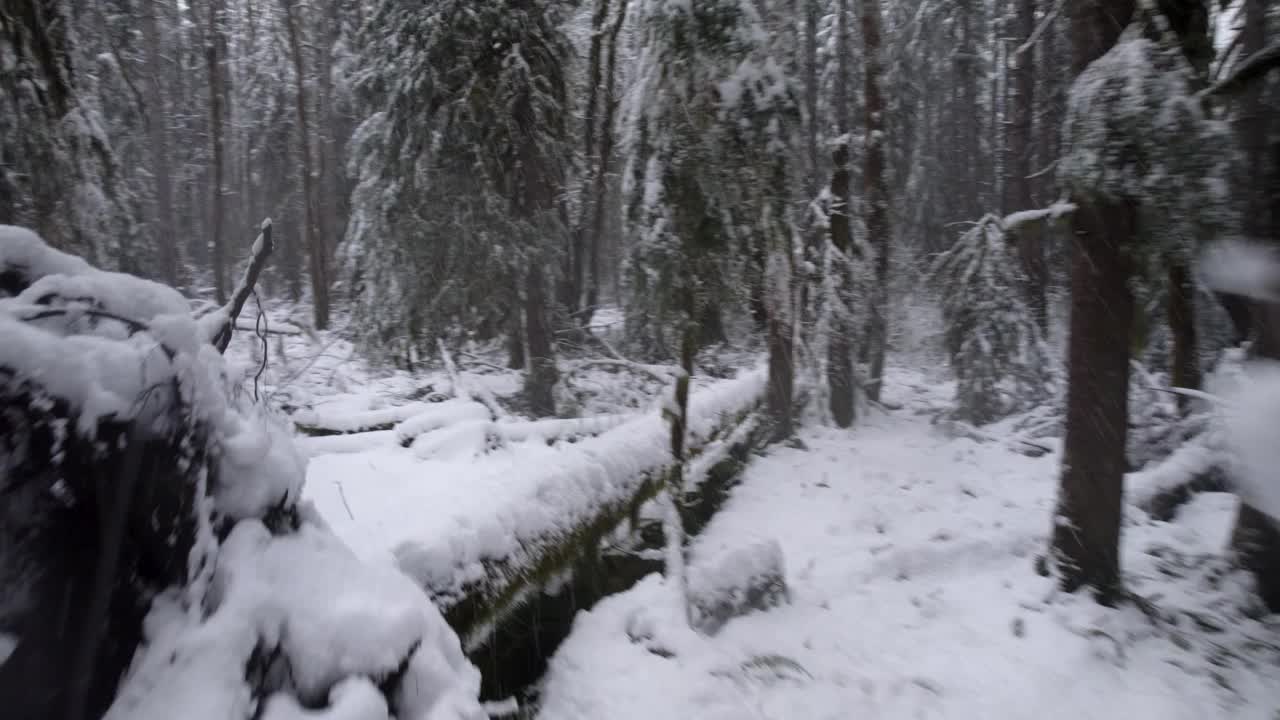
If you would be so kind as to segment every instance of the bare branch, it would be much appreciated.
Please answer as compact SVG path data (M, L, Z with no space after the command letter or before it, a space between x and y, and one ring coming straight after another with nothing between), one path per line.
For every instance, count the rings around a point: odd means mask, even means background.
M1254 81L1266 75L1270 70L1280 67L1280 41L1253 54L1239 63L1232 73L1199 93L1202 99L1218 95L1226 95L1235 94L1243 90Z
M1019 62L1021 57L1033 48L1037 43L1039 39L1060 13L1066 0L1057 0L1056 4L1046 12L1040 23L1036 27L1032 33L1021 46L1016 49L1012 56L1014 63Z
M220 353L225 352L234 331L237 319L245 303L251 294L259 276L274 248L272 237L272 224L269 218L262 222L260 233L253 246L250 263L227 304L218 311L220 326L212 336L212 343Z

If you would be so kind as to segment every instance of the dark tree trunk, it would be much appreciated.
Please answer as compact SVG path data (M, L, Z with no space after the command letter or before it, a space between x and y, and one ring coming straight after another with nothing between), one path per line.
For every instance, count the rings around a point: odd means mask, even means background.
M956 148L958 177L962 180L960 186L955 188L960 202L961 217L968 219L979 217L982 212L980 189L982 183L980 141L980 116L978 91L980 58L976 42L977 32L973 27L976 12L973 0L956 0L956 10L959 15L960 45L954 66L958 74L959 107L961 115L955 120L959 134L959 140Z
M1170 361L1170 377L1175 387L1199 389L1201 384L1195 316L1195 287L1187 261L1178 257L1169 257L1167 270L1168 298L1168 318L1173 344ZM1202 88L1207 82L1207 75L1214 53L1209 37L1209 23L1208 8L1203 0L1159 0L1160 9L1178 38L1184 54L1196 73L1194 84ZM1185 410L1191 398L1180 395L1178 399L1179 408Z
M514 370L521 370L525 368L526 360L524 343L525 335L521 312L514 308L510 314L511 324L507 337L508 367Z
M1009 154L1005 187L1005 211L1029 210L1035 205L1032 190L1032 131L1035 83L1034 52L1029 49L1016 57L1011 86L1010 101L1012 118L1008 128L1008 142ZM1042 232L1019 232L1017 239L1018 254L1026 277L1028 304L1043 334L1049 330L1046 299L1047 267L1045 263ZM1013 36L1018 43L1026 42L1035 29L1035 0L1014 0L1016 12L1014 19Z
M532 414L538 417L555 415L554 387L558 379L558 372L552 347L551 334L547 319L543 271L540 262L534 261L530 265L526 275L525 302L526 337L528 345L529 365L526 383L526 392Z
M330 307L329 296L329 252L318 226L318 202L312 152L312 137L305 90L306 84L306 72L301 34L301 18L296 16L294 0L280 0L284 14L291 57L294 68L296 86L295 101L299 135L303 199L304 226L311 279L314 321L316 329L326 329L329 324Z
M1240 95L1236 122L1241 141L1245 168L1240 180L1245 207L1242 216L1245 235L1255 238L1271 237L1274 243L1280 238L1280 198L1270 195L1279 174L1267 149L1271 120L1263 101L1264 85L1256 83ZM1241 503L1231 541L1231 549L1237 563L1254 575L1258 593L1272 612L1280 611L1280 527L1276 521L1250 505ZM1256 334L1253 350L1258 357L1280 360L1280 305L1259 302L1249 303L1242 298L1230 297L1224 302L1240 335ZM1245 57L1262 49L1267 41L1266 23L1269 0L1245 0L1241 55Z
M586 171L583 178L582 213L571 236L567 271L562 279L562 303L578 325L587 326L593 310L586 301L586 289L590 251L588 245L599 242L595 230L595 204L599 202L596 178L602 171L595 162L596 150L596 135L599 128L608 133L609 128L600 128L598 124L598 112L600 89L603 72L603 46L606 34L605 27L612 0L596 0L592 18L588 57L587 99L585 104L583 161ZM608 104L611 99L607 94L603 103Z
M597 168L593 178L595 187L593 193L591 231L587 246L588 265L586 285L586 303L583 322L587 324L600 303L601 270L601 259L604 243L609 177L612 166L615 138L613 125L618 102L615 96L617 73L617 53L619 37L624 24L629 4L628 0L621 0L614 21L609 31L605 77L605 90L603 98L605 112L600 128L600 150Z
M1274 612L1280 611L1280 525L1274 519L1243 501L1239 509L1231 540L1231 550L1236 563L1254 576L1256 590L1269 609ZM1254 307L1254 319L1257 329L1254 351L1257 357L1280 360L1280 304L1257 303Z
M804 200L809 203L818 197L822 182L819 142L819 119L818 32L820 9L817 0L801 0L804 8L803 55L802 67L804 87L804 132L806 160L805 192ZM814 276L810 273L798 267L795 280L798 284L798 321L803 326L811 325L810 299ZM820 226L810 221L806 214L801 225L806 228L804 254L804 259L814 264L821 255L821 247L824 234Z
M888 288L892 231L889 214L888 186L885 176L885 144L887 140L885 125L886 107L882 93L883 71L881 59L881 18L878 0L861 0L861 25L866 60L864 71L864 100L866 132L864 151L863 183L867 207L866 225L869 244L875 252L874 283L868 339L870 381L866 391L869 400L878 401L881 394L888 338Z
M225 211L223 125L223 101L225 97L221 49L226 46L222 30L222 0L209 0L205 45L206 62L209 78L209 113L212 171L211 191L212 195L212 215L210 219L210 247L216 299L220 305L227 302L227 264L223 230Z
M837 43L839 60L834 99L838 133L841 139L834 149L831 185L832 208L829 224L831 244L842 256L831 270L835 273L836 296L826 300L835 305L830 314L830 335L828 345L828 370L829 407L835 424L843 428L851 426L855 420L852 327L847 318L851 274L845 263L853 253L848 203L851 182L849 145L847 139L850 130L848 88L850 81L848 27L848 0L838 2Z
M790 323L786 322L785 318L776 314L770 317L768 331L769 363L768 409L772 424L771 440L779 443L794 434L793 402L794 388L793 339Z
M1201 381L1194 307L1195 286L1188 267L1181 261L1170 260L1167 272L1168 292L1168 321L1173 340L1170 364L1171 385L1179 388L1200 389ZM1186 411L1191 398L1185 395L1177 395L1179 410Z
M1130 341L1135 306L1129 285L1134 267L1126 249L1136 236L1138 208L1130 203L1093 196L1075 197L1078 208L1071 219L1074 239L1071 279L1071 311L1068 366L1067 424L1063 450L1059 495L1053 526L1050 552L1063 589L1071 593L1088 584L1102 604L1114 604L1121 591L1119 549L1124 475L1127 469L1126 447ZM1133 0L1109 0L1105 2L1072 4L1071 31L1076 74L1112 46L1133 13Z
M159 251L161 280L176 287L179 281L179 262L176 238L177 228L174 220L171 166L168 144L168 111L164 89L168 63L163 51L157 15L160 11L161 4L155 2L141 11L140 20L147 53L147 92L149 117L147 125L151 164L155 187L155 241Z
M1067 424L1063 452L1058 503L1052 537L1052 551L1064 590L1072 592L1085 585L1093 586L1104 605L1112 603L1121 587L1119 553L1123 477L1126 471L1127 403L1129 380L1129 339L1132 327L1134 303L1129 286L1133 266L1124 248L1136 233L1137 209L1132 204L1093 202L1080 206L1073 217L1074 247L1071 280L1071 312L1068 369Z

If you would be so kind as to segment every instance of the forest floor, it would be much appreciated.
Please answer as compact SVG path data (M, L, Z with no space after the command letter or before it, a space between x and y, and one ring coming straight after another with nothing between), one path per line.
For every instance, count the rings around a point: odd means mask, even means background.
M579 615L571 635L555 655L542 689L539 716L548 720L749 720L757 718L1060 718L1269 718L1280 712L1280 622L1262 618L1242 576L1228 570L1223 555L1236 507L1233 495L1201 493L1170 522L1155 522L1135 506L1126 505L1123 558L1127 586L1149 602L1104 609L1085 596L1066 596L1033 569L1046 545L1060 462L1056 453L1030 459L998 443L948 437L930 419L951 402L949 382L897 369L885 391L903 410L869 412L852 431L807 426L799 435L806 449L775 446L753 461L726 506L691 546L691 565L758 540L777 539L784 553L790 605L733 619L713 638L690 631L675 590L657 575Z

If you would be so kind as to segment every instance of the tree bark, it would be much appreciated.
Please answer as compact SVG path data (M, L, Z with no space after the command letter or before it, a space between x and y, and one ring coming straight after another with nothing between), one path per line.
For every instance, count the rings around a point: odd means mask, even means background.
M1236 122L1246 166L1240 178L1245 207L1242 216L1246 236L1257 238L1270 236L1273 242L1280 238L1280 199L1269 195L1278 174L1275 166L1269 166L1267 147L1271 121L1263 100L1264 86L1255 84L1245 89L1240 98ZM1275 520L1242 501L1231 540L1231 550L1237 564L1254 575L1257 591L1271 611L1280 611L1280 527ZM1280 360L1280 306L1258 302L1248 303L1232 296L1233 303L1224 303L1232 314L1238 332L1246 337L1256 332L1253 350L1258 357ZM1262 49L1267 41L1266 23L1269 0L1245 0L1241 57L1247 57Z
M1123 479L1126 471L1127 403L1129 380L1129 340L1132 327L1134 303L1129 286L1133 265L1124 248L1137 229L1137 209L1132 204L1095 202L1079 207L1072 218L1075 237L1071 281L1071 311L1068 368L1067 424L1063 453L1059 496L1052 537L1052 550L1064 591L1073 592L1086 584L1094 588L1102 604L1112 604L1121 588L1119 550Z
M209 83L209 122L212 162L212 207L210 221L210 248L216 300L221 305L227 302L227 277L226 252L223 235L223 225L225 214L223 114L224 110L225 87L222 63L222 50L225 46L225 39L222 33L222 0L208 0L208 13L205 42L205 52Z
M555 414L554 387L558 379L558 375L547 318L543 272L541 263L535 260L530 265L526 275L525 303L526 336L528 345L529 363L526 392L532 414L536 417L551 416Z
M1129 286L1134 264L1126 249L1137 233L1138 207L1128 202L1094 196L1075 197L1078 208L1071 218L1074 241L1071 278L1071 312L1068 363L1067 423L1063 451L1058 502L1054 518L1050 552L1063 589L1069 593L1091 585L1099 602L1112 605L1121 593L1119 550L1124 475L1126 471L1127 405L1129 378L1129 350L1135 304ZM1133 0L1109 0L1105 2L1072 4L1071 33L1076 74L1111 47L1133 13Z
M883 75L879 0L861 0L861 24L866 60L864 71L864 104L866 119L863 180L867 209L866 227L869 243L875 252L874 283L868 340L870 355L870 380L866 392L869 400L878 401L881 393L888 338L888 291L892 230L889 214L888 186L885 175L886 107L882 92Z
M848 93L851 74L849 64L848 0L838 0L837 41L838 66L834 98L839 138L833 153L833 170L831 180L832 209L829 224L831 245L841 256L831 270L837 275L832 281L835 286L834 297L826 299L831 304L828 346L828 365L829 406L835 425L844 428L851 426L855 418L853 361L852 352L852 325L848 319L852 275L846 263L852 260L851 230L848 205L851 181L849 143L850 122Z
M154 178L156 211L154 236L159 253L161 278L168 284L177 287L179 283L179 265L173 205L171 163L168 146L168 123L169 117L164 88L167 62L162 47L158 15L161 5L157 2L153 2L141 12L140 23L146 49L148 82L146 95L149 108L147 127L150 148L151 170Z
M305 89L306 72L301 35L301 19L295 15L294 0L280 0L284 16L292 63L294 68L296 88L295 99L299 135L302 178L304 224L311 280L314 322L316 329L326 329L329 325L330 308L329 293L329 253L318 227L318 213L312 150L313 145Z
M596 162L596 136L598 129L598 105L603 71L603 48L611 0L596 0L592 15L587 67L588 72L583 127L584 132L583 161L586 171L583 179L582 214L569 238L568 269L563 278L562 304L578 324L584 327L589 324L592 309L587 304L588 245L598 241L594 233L595 205L598 199L596 193L597 185L595 176L600 172ZM607 105L611 99L607 94L604 101Z
M1170 259L1167 271L1168 295L1167 309L1169 326L1172 336L1172 349L1170 361L1170 378L1173 387L1200 390L1201 380L1194 306L1195 298L1195 286L1190 271L1184 261ZM1192 397L1179 394L1176 399L1179 409L1184 412L1188 409Z
M960 204L960 217L967 219L980 217L982 213L980 189L981 185L980 118L978 91L979 62L980 58L975 39L977 32L973 27L975 11L973 0L956 0L956 10L959 15L959 47L955 64L961 116L955 120L959 134L956 151L958 163L958 177L962 181L956 190Z
M617 46L628 8L628 0L621 0L612 26L609 31L603 100L605 112L600 127L600 150L597 167L593 177L594 185L592 208L591 231L587 246L588 261L586 299L582 323L588 324L600 301L601 271L601 260L608 193L608 178L612 166L615 137L613 125L618 101L614 98L617 74Z
M1170 376L1175 387L1199 389L1201 384L1195 316L1195 287L1187 261L1180 257L1169 257L1167 272L1168 298L1167 309L1172 341ZM1184 55L1195 72L1194 85L1201 87L1207 83L1208 71L1215 51L1209 37L1209 23L1208 8L1202 0L1159 0L1160 9L1179 41ZM1191 399L1179 394L1178 401L1179 408L1185 411Z
M1012 116L1008 129L1009 155L1005 185L1005 207L1008 212L1035 208L1032 190L1032 145L1031 140L1035 102L1035 51L1029 48L1015 57L1010 97ZM1018 253L1026 279L1028 304L1042 333L1047 333L1048 327L1047 303L1046 299L1047 269L1044 256L1043 232L1020 232L1017 238ZM1026 43L1035 30L1035 0L1013 0L1015 7L1013 36L1019 43Z

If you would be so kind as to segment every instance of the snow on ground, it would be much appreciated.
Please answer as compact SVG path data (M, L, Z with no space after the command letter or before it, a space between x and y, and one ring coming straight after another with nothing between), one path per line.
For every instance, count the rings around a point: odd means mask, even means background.
M820 427L803 430L804 450L776 447L748 467L743 483L691 549L691 566L752 543L775 539L782 545L792 604L730 621L714 638L688 631L683 608L658 575L578 616L572 633L553 659L542 693L540 716L546 720L680 720L1002 718L1274 718L1280 694L1276 627L1249 618L1251 605L1242 577L1227 572L1221 558L1236 506L1233 496L1201 494L1171 523L1154 522L1134 507L1127 508L1123 560L1129 588L1151 600L1163 619L1155 622L1134 606L1106 610L1083 596L1065 596L1033 571L1034 558L1044 550L1055 493L1058 455L1032 458L1012 453L1001 443L948 438L930 423L927 409L947 403L949 388L897 370L890 386L908 409L868 415L853 432Z

